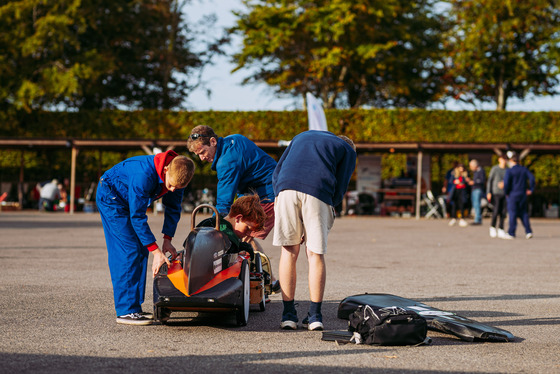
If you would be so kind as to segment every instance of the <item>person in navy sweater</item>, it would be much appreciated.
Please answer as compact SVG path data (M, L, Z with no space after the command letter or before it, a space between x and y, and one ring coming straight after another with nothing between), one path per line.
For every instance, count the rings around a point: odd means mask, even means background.
M530 224L528 210L527 197L533 193L535 186L535 179L533 174L525 167L518 164L518 158L516 154L512 152L509 155L510 168L505 172L504 181L504 190L507 200L507 206L509 218L509 223L508 234L503 238L508 239L512 239L516 237L517 219L520 218L525 229L526 233L526 239L532 239L533 233Z
M170 265L170 261L166 258L165 253L170 253L173 259L178 254L171 242L180 218L183 190L191 180L195 169L193 161L185 156L178 156L173 150L155 155L132 157L117 164L103 174L97 187L96 202L102 221L108 252L108 262L112 281L117 323L136 325L147 325L153 323L149 313L143 313L141 306L144 300L147 268L149 253L153 253L152 274L156 274L164 263ZM147 222L147 209L153 202L161 197L165 210L163 230L163 244L161 250Z
M282 247L279 270L279 275L283 301L283 312L280 328L285 329L297 329L298 318L294 302L296 283L296 264L301 244L306 243L306 250L309 266L308 278L311 304L307 316L302 320L303 327L312 330L323 330L321 309L326 279L326 269L324 256L327 251L327 237L335 218L334 207L341 203L356 165L356 149L352 140L343 136L338 136L326 131L306 131L294 137L278 162L272 178L275 196L275 219L273 245Z
M195 154L203 161L212 163L211 169L217 172L218 179L216 208L220 214L227 215L236 196L250 195L255 193L260 197L261 205L268 216L262 229L256 232L252 232L245 240L252 245L254 249L264 253L262 248L255 239L266 239L274 225L274 191L272 185L272 174L276 166L276 161L245 136L238 134L230 135L224 138L217 135L210 126L200 125L192 129L187 141L188 150ZM271 273L272 292L279 292L280 285Z

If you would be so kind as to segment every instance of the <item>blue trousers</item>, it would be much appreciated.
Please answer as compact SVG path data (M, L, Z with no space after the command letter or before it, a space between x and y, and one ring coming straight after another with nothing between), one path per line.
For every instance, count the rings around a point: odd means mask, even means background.
M112 199L111 188L107 183L99 183L96 199L97 207L100 213L104 230L108 254L108 263L112 282L115 308L117 316L143 311L140 305L144 302L146 285L147 267L149 252L146 247L142 245L132 226L128 207L117 201L117 199Z
M475 217L474 218L474 222L476 223L480 223L482 222L481 209L482 189L478 188L471 190L471 201L474 212Z
M511 195L507 197L507 204L509 219L509 224L508 235L515 236L517 225L517 219L520 218L527 234L532 232L529 220L528 208L526 195Z

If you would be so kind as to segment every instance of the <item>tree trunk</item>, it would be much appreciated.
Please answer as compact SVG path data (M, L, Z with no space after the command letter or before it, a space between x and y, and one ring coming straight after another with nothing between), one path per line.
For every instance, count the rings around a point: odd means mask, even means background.
M499 111L504 111L506 106L506 97L504 85L505 85L504 78L505 71L505 67L503 64L501 67L497 84L496 93L496 110Z
M338 90L339 89L335 88L333 93L329 96L327 101L325 101L326 105L327 106L325 107L330 109L335 107L335 103L337 96ZM346 76L348 71L348 67L347 66L343 66L339 75L338 82L341 83L343 82Z
M505 91L502 85L500 85L497 90L497 99L496 104L497 102L496 110L499 111L504 111L505 109Z

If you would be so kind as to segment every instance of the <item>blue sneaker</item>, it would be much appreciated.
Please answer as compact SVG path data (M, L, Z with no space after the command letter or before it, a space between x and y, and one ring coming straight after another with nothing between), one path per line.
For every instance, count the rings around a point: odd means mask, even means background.
M308 314L304 319L302 322L302 326L310 331L322 331L324 328L322 321L322 315L320 314L316 314L312 316Z
M282 316L281 329L290 330L296 330L297 328L298 317L297 316L297 311L293 310L295 311L285 312L284 312Z

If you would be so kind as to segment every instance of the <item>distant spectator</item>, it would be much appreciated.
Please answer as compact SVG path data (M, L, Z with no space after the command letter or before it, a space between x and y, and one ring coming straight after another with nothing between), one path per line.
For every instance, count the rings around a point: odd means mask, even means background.
M451 219L448 226L452 226L456 224L459 211L461 216L459 222L459 226L463 227L467 226L467 222L464 219L464 208L466 200L467 193L467 186L470 180L466 171L463 164L458 164L458 166L454 169L452 182L453 190L451 198Z
M459 165L459 161L453 161L452 168L448 170L445 174L444 180L443 182L442 193L446 195L446 202L447 204L446 211L449 212L451 211L451 207L453 204L452 199L452 195L454 191L453 178L454 180L454 172L455 168Z
M487 182L487 198L493 205L491 224L489 230L490 237L495 238L497 237L502 238L505 236L504 223L507 211L505 194L504 189L504 178L507 168L507 163L505 155L500 155L498 159L498 164L492 167ZM496 229L496 225L498 222L498 229Z
M457 161L453 161L451 169L448 170L445 175L442 189L442 193L447 194L452 190L453 186L454 172L457 167L460 163Z
M71 195L71 191L70 180L67 178L64 179L63 187L66 192L66 197L64 209L65 212L70 212ZM77 185L75 185L74 192L74 209L75 209L81 195L81 186Z
M55 201L61 198L61 195L58 186L58 179L54 179L50 182L41 187L40 192L39 206L38 207L40 211L55 211Z
M533 174L525 167L518 164L518 159L516 154L512 152L509 156L510 168L506 172L504 178L504 188L507 199L507 205L509 217L509 223L508 234L503 238L508 239L515 239L517 223L517 218L520 218L525 229L526 233L526 239L531 239L533 235L529 220L527 197L533 193L535 186L535 179Z
M468 182L471 187L471 201L474 212L474 220L473 225L482 225L481 202L486 184L486 177L484 169L481 167L476 159L472 159L469 163L469 167L473 174L473 178Z
M69 207L69 198L67 190L63 184L59 182L58 187L60 193L60 197L59 201L58 206L66 211L66 207Z

